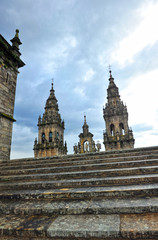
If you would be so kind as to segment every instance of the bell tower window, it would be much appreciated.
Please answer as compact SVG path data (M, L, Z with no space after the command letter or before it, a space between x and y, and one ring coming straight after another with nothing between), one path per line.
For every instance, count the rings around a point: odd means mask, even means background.
M52 132L49 132L49 142L52 142Z
M42 133L42 143L46 142L45 141L45 133Z
M123 123L121 123L119 124L120 130L120 134L123 135L125 134L124 127Z
M115 128L114 124L111 124L110 127L111 136L114 136L115 134Z
M56 137L57 135L57 139L59 139L59 132L57 132Z

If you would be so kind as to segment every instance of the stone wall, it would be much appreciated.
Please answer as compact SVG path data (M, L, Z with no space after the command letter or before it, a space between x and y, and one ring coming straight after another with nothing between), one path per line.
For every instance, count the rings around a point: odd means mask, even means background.
M0 112L4 113L10 116L13 116L14 109L15 95L16 87L17 71L13 71L15 70L9 68L8 66L3 63L2 64L2 59L0 58L1 65L0 68Z
M12 132L13 121L11 121L11 120L7 118L2 115L0 117L0 160L8 160L10 155L11 148L11 144Z
M23 67L24 65L20 58L19 46L21 43L18 36L19 31L17 29L16 32L15 37L11 40L12 44L12 46L4 39L2 35L0 35L0 160L9 160L10 158L11 143L13 122L15 121L13 117L14 111L15 96L16 90L16 84L17 80L18 68Z

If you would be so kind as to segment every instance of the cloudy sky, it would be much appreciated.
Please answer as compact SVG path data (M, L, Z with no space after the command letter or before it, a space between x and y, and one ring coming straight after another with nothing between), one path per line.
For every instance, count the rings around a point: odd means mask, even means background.
M94 140L102 140L105 127L102 110L106 100L109 74L108 69L109 63L112 67L112 73L116 83L120 90L121 98L127 105L129 116L129 126L133 129L135 140L135 147L150 146L158 145L158 26L158 0L63 0L0 0L0 16L1 34L9 41L14 35L17 28L20 30L20 39L23 43L20 48L22 54L21 58L25 62L26 66L20 69L20 73L18 76L14 117L18 121L14 123L13 132L12 147L11 158L29 157L33 156L33 144L38 132L37 125L38 116L43 113L46 100L48 98L51 85L51 79L54 78L54 84L56 96L58 100L60 113L65 122L66 127L65 132L65 140L67 141L69 153L72 153L73 144L78 142L78 135L82 129L84 112L87 116L87 121L91 131L94 135Z

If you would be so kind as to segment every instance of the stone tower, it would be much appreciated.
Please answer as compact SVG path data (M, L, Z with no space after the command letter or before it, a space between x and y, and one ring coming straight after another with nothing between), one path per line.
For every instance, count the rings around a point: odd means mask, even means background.
M79 153L94 152L96 151L94 139L93 141L93 134L89 132L89 127L86 121L86 116L84 116L84 123L82 127L83 131L84 132L79 134L80 142L79 141L78 146L76 145L74 145L74 153Z
M134 144L135 140L134 139L132 130L128 128L128 115L127 108L123 103L120 98L118 87L116 85L112 76L111 71L110 72L109 85L107 91L107 99L108 101L103 109L103 115L106 125L106 130L104 133L104 141L105 149L108 150L114 150L127 149L134 148Z
M52 82L52 87L50 91L50 95L47 100L45 106L45 110L42 119L40 115L38 121L37 127L38 125L38 142L36 138L35 140L34 147L34 156L37 157L45 157L50 156L63 155L67 154L67 148L66 141L64 145L64 122L65 121L61 120L61 117L59 113L58 102L55 96L55 92L53 88L53 84Z
M15 120L13 117L14 111L14 107L16 88L17 76L19 72L18 71L19 68L24 66L25 65L21 59L20 58L19 45L21 45L21 43L19 37L19 30L16 30L16 32L15 37L11 40L12 44L11 46L5 39L4 39L2 35L0 35L0 160L9 160L10 158L11 143L12 135L12 131L13 123Z

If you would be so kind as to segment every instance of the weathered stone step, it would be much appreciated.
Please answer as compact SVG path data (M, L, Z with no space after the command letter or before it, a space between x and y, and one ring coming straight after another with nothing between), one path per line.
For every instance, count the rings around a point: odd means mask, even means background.
M0 200L3 199L49 199L56 200L61 199L59 200L68 199L80 199L103 198L116 198L114 197L120 198L137 197L135 196L144 197L158 196L158 183L153 184L138 185L120 186L100 187L96 187L74 188L69 188L53 189L43 190L45 189L37 190L14 190L16 191L10 190L6 191L6 190L0 192Z
M122 168L136 167L149 166L154 166L158 165L158 159L150 159L146 160L128 161L111 162L107 163L102 162L100 163L91 163L91 161L88 162L88 164L81 165L81 164L69 166L64 166L66 165L61 166L61 164L58 166L54 167L46 166L41 168L37 168L37 164L34 168L18 169L6 170L4 167L4 169L0 171L0 175L16 175L20 174L20 175L24 174L41 173L53 173L57 172L76 171L93 170L93 169L97 170L101 169Z
M17 201L13 200L0 200L0 214L6 214L25 215L45 215L49 216L56 215L70 215L93 214L111 214L134 213L145 213L158 212L158 197L152 197L154 198L149 198L127 199L103 199L79 200L65 200L57 201L47 200L49 201L41 200L35 200L29 201L25 200L25 201L21 200Z
M79 215L76 219L76 215L56 216L29 216L24 218L23 216L7 215L0 215L0 234L2 239L22 239L26 240L39 239L47 239L60 240L67 239L82 240L87 239L96 240L111 239L116 240L139 239L158 239L158 233L157 229L158 215L157 213L148 213L144 214L117 214L107 215L103 214L93 215Z
M154 183L158 183L158 174L154 174L150 175L144 175L116 177L98 178L78 179L63 180L53 181L40 181L26 182L5 183L1 183L0 185L0 189L3 190L21 190L28 189L32 190L45 189L68 188L75 188L86 187L105 186L109 186L128 185L139 184Z
M11 176L6 175L4 176L0 176L0 182L19 181L23 181L28 180L26 181L45 180L55 180L70 179L74 179L89 178L93 177L97 178L102 177L124 176L136 175L147 174L157 174L158 172L158 166L146 166L144 167L122 168L116 169L96 170L83 171L73 172L66 172L38 174L34 173L35 174L23 175L9 175Z
M36 158L32 158L16 159L9 161L1 161L1 166L14 165L18 164L16 165L32 164L36 162L46 162L47 160L50 161L54 162L65 161L76 161L86 159L112 158L123 157L139 156L148 155L154 155L152 154L158 155L158 148L156 145L155 147L137 148L125 150L117 151L119 150L113 151L108 151L97 153L78 154L74 155L60 156L50 157Z
M158 159L158 154L154 154L152 155L148 155L130 156L121 157L105 158L91 159L87 158L79 159L70 159L66 161L64 160L62 161L61 159L56 161L55 162L53 158L51 158L39 161L33 160L35 161L27 162L23 163L19 161L17 165L16 163L15 165L14 160L8 162L4 164L0 164L0 171L8 170L21 169L25 169L30 168L28 169L34 168L38 168L46 166L49 167L53 166L55 167L65 165L63 166L79 165L88 164L107 163L117 162L126 161L135 161L139 160Z

